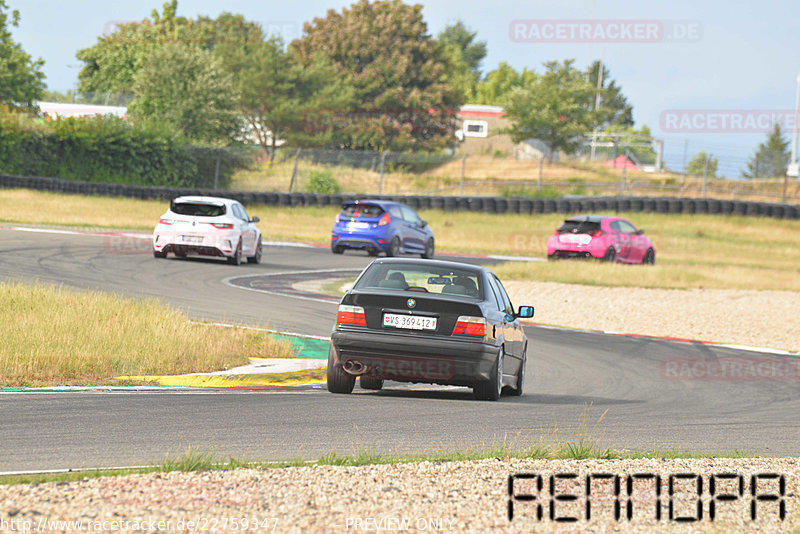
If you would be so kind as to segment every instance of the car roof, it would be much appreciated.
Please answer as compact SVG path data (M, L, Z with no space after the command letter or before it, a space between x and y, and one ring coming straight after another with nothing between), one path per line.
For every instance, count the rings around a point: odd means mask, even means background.
M401 205L406 206L405 204L393 201L380 200L376 199L357 199L355 200L346 201L342 203L342 207L349 205L358 204L368 204L380 206L381 208L385 209L388 207Z
M570 217L565 221L576 221L593 222L595 223L600 222L605 219L612 218L619 218L614 216L604 215L599 215L592 214L588 215L579 215Z
M373 261L372 264L418 265L443 268L446 269L457 269L468 270L476 272L491 272L488 268L478 265L458 262L416 258L380 258Z
M181 196L173 199L172 202L186 202L203 203L219 205L219 204L223 204L227 205L236 202L236 200L227 198L220 197L206 196Z

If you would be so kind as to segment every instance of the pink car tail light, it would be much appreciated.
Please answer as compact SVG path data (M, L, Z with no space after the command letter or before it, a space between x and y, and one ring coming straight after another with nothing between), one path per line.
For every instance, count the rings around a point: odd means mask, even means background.
M603 235L603 231L601 229L597 229L590 235L593 237L599 237Z

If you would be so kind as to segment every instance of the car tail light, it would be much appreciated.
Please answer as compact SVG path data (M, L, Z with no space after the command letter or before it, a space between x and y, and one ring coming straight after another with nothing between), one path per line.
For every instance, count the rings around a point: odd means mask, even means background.
M603 235L603 231L600 229L598 229L591 233L592 238L593 237L598 237Z
M169 225L173 224L174 221L172 219L160 218L159 220L159 224Z
M484 337L486 330L486 321L484 317L460 316L457 320L453 333L454 334L461 334L479 336Z
M230 223L208 223L210 224L214 227L218 229L224 230L228 230L233 229L234 224Z
M387 225L391 223L391 219L390 214L387 212L379 219L378 226L382 226Z
M364 326L367 326L364 308L359 306L340 305L338 309L337 318L337 324L344 324Z

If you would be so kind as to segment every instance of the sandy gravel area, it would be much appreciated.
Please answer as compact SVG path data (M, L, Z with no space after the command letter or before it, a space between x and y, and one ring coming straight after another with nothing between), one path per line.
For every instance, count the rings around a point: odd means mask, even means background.
M402 464L353 467L325 466L278 469L242 469L230 472L152 474L87 480L83 482L0 487L0 526L21 531L23 526L49 527L38 531L74 531L65 520L87 531L114 531L335 532L376 532L399 531L432 532L788 532L799 529L800 459L786 459L626 460L488 460L467 462ZM552 496L577 495L576 502L555 501L555 517L574 517L578 521L564 524L550 519L551 499L550 474L575 474L577 480L557 479ZM715 494L740 494L736 500L715 502L715 518L710 520L710 477L728 473L735 477L715 480ZM780 479L757 478L756 493L760 497L776 495L776 501L756 500L756 521L752 521L752 476L768 473L784 475L785 485L781 490ZM607 473L620 476L619 498L613 480L592 479L587 519L586 476ZM534 474L533 480L514 479L514 518L509 520L509 475ZM633 478L632 499L628 499L627 480L630 474L654 475L650 478ZM697 517L699 502L703 520L686 525L675 519ZM673 479L672 497L669 490L670 475L687 474L689 479ZM655 475L660 476L661 498L655 496ZM517 497L528 494L539 500L527 502ZM615 519L615 501L620 503L620 519ZM661 520L656 520L657 498L661 508ZM631 501L631 520L627 520L627 502ZM786 510L783 521L780 517L781 500ZM542 519L537 517L537 506L542 505ZM536 485L539 475L543 483L540 491ZM698 478L702 487L698 499Z
M504 283L515 305L527 304L535 306L535 323L656 336L663 336L774 348L797 352L800 348L800 293L785 291L765 291L702 289L680 290L608 287L541 282L521 282L509 281Z

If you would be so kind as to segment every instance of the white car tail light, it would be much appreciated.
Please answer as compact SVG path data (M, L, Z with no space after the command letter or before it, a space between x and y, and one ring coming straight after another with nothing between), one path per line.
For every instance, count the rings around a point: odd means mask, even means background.
M367 326L364 308L359 306L340 305L337 314L337 324L343 324L363 326Z
M221 230L228 230L233 229L234 225L231 223L207 223L210 224L214 227Z
M484 317L464 316L460 316L457 321L452 334L463 334L484 337L486 330L486 321Z
M159 220L159 224L170 225L174 223L174 220L165 218L160 218Z

